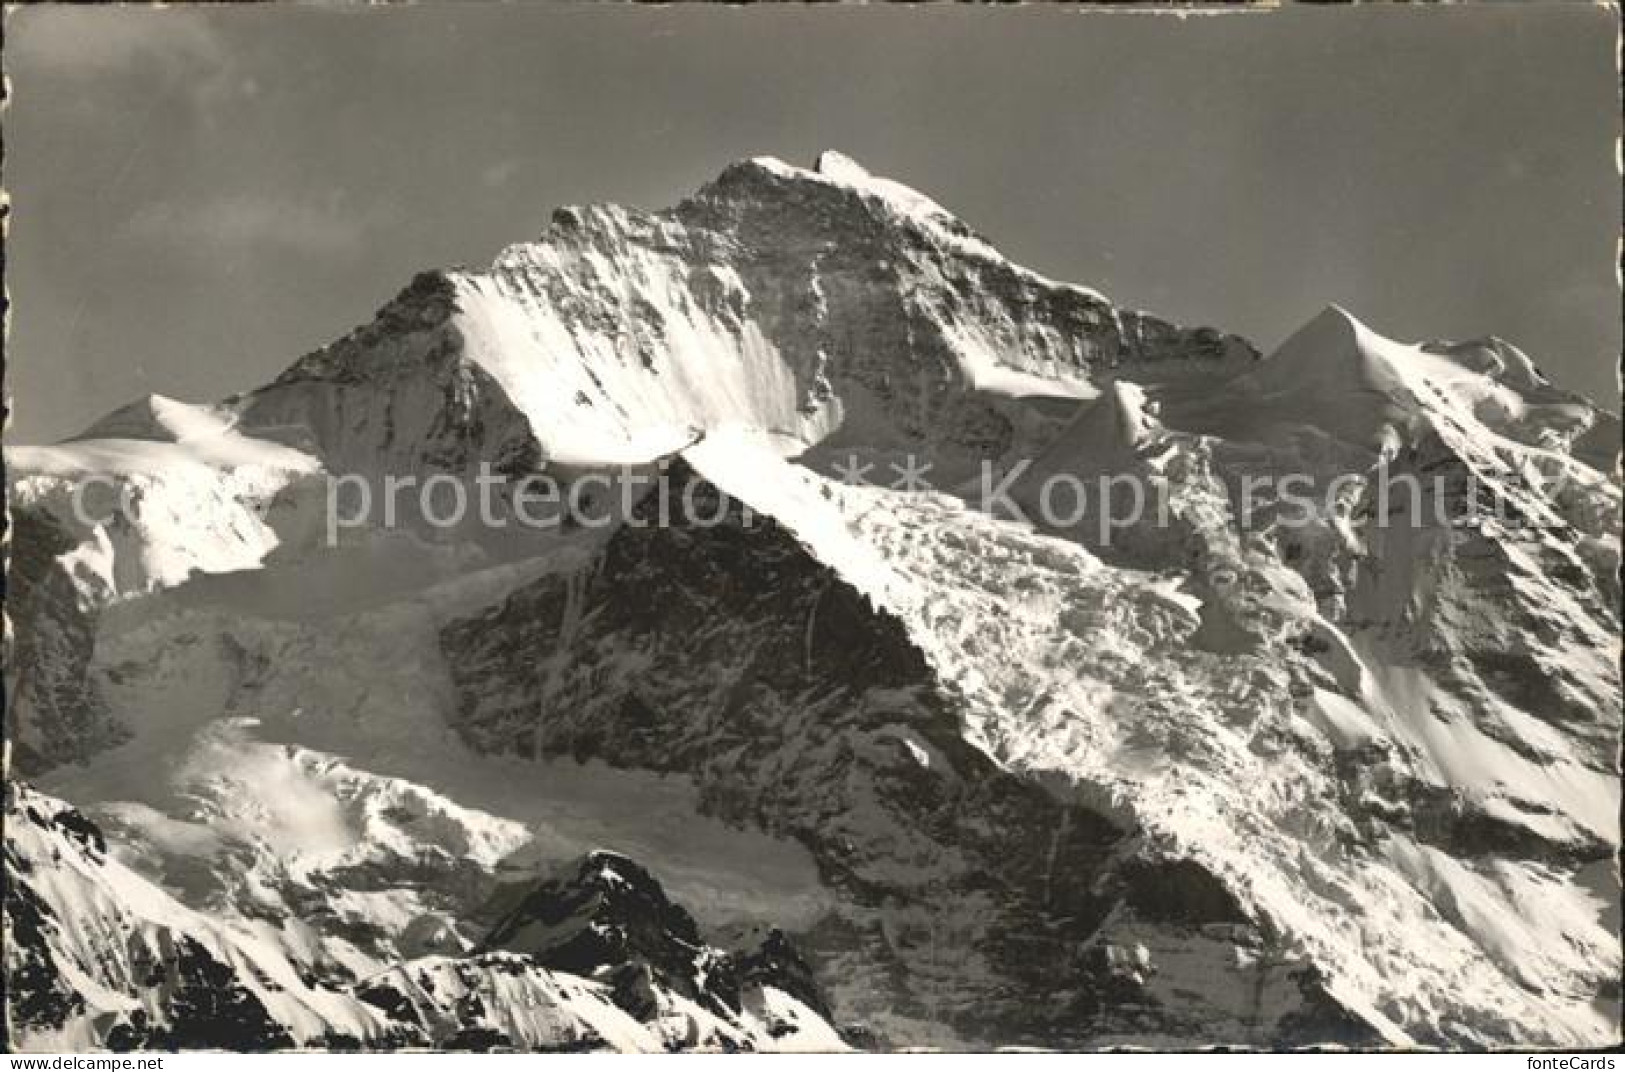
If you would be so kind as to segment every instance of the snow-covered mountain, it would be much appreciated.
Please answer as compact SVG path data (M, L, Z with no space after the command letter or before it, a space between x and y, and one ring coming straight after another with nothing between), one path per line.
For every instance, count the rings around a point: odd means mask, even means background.
M570 207L487 269L425 272L369 322L258 389L206 406L149 397L53 447L9 447L8 742L7 884L7 1024L18 1046L842 1049L848 1046L1575 1046L1619 1040L1619 417L1547 382L1527 356L1499 339L1400 345L1330 306L1268 358L1232 334L1180 327L1019 267L933 201L829 152L809 171L766 158L738 163L672 210ZM396 515L331 525L331 478L476 477L484 464L499 474L498 520L518 515L513 480L662 471L709 519L668 518L658 494L632 498L610 526L439 525L412 495ZM1148 497L1138 512L1076 493L1106 487Z

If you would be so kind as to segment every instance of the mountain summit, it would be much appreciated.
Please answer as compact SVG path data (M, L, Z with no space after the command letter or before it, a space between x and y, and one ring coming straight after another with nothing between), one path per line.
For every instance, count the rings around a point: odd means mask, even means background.
M1009 446L1012 400L1034 395L1077 397L1106 372L1132 379L1161 377L1171 366L1223 367L1255 356L1245 341L1210 331L1182 329L1015 266L934 202L831 152L809 171L766 157L737 163L677 208L652 214L606 205L560 208L540 238L504 249L488 270L425 273L365 327L299 362L279 380L237 402L244 428L277 428L323 416L311 431L325 460L351 465L382 456L397 465L456 465L491 455L582 465L645 462L690 442L696 430L748 426L798 451L828 439L863 444L886 442L961 461ZM416 460L398 452L427 447L431 456Z

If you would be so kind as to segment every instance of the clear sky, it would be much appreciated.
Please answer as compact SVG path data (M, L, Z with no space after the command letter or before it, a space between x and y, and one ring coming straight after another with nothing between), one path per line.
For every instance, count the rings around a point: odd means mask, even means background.
M502 246L537 234L556 204L597 200L665 207L739 157L770 153L804 165L827 146L929 193L1022 263L1175 319L1241 332L1268 349L1334 299L1386 334L1406 339L1500 334L1524 348L1559 382L1613 400L1621 314L1614 270L1620 210L1615 12L1602 6L1552 4L1303 10L1188 17L1052 8L692 8L439 5L342 10L274 5L206 9L34 8L7 12L5 60L11 83L4 178L13 211L6 277L14 303L7 386L16 406L11 441L55 439L147 391L198 401L251 387L363 320L422 267L486 263Z

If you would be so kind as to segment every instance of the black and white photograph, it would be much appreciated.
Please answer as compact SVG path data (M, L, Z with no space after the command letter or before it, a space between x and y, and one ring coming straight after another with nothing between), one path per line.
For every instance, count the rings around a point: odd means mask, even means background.
M463 1060L474 1054L1089 1054L1088 1060L1475 1053L1508 1069L1612 1069L1621 1043L1621 17L1617 3L1227 5L422 3L8 4L4 12L4 778L3 1067L145 1072L268 1052L302 1060Z

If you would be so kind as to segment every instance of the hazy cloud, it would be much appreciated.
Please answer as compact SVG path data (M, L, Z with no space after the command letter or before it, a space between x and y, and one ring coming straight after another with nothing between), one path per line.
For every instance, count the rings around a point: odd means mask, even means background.
M74 74L103 75L145 65L215 70L226 64L228 55L224 42L210 24L179 11L135 8L113 13L93 6L78 8L51 5L13 11L7 19L7 50L10 63L25 70L33 65L48 70L55 77Z
M369 232L380 217L376 211L351 212L338 202L308 203L257 193L235 193L196 203L163 202L148 205L132 217L125 231L131 237L145 242L207 247L213 250L250 247L257 250L276 249L319 255L345 255L361 251Z
M519 168L519 163L516 159L508 158L493 163L482 170L480 174L481 185L489 189L496 189L506 186L517 175Z

